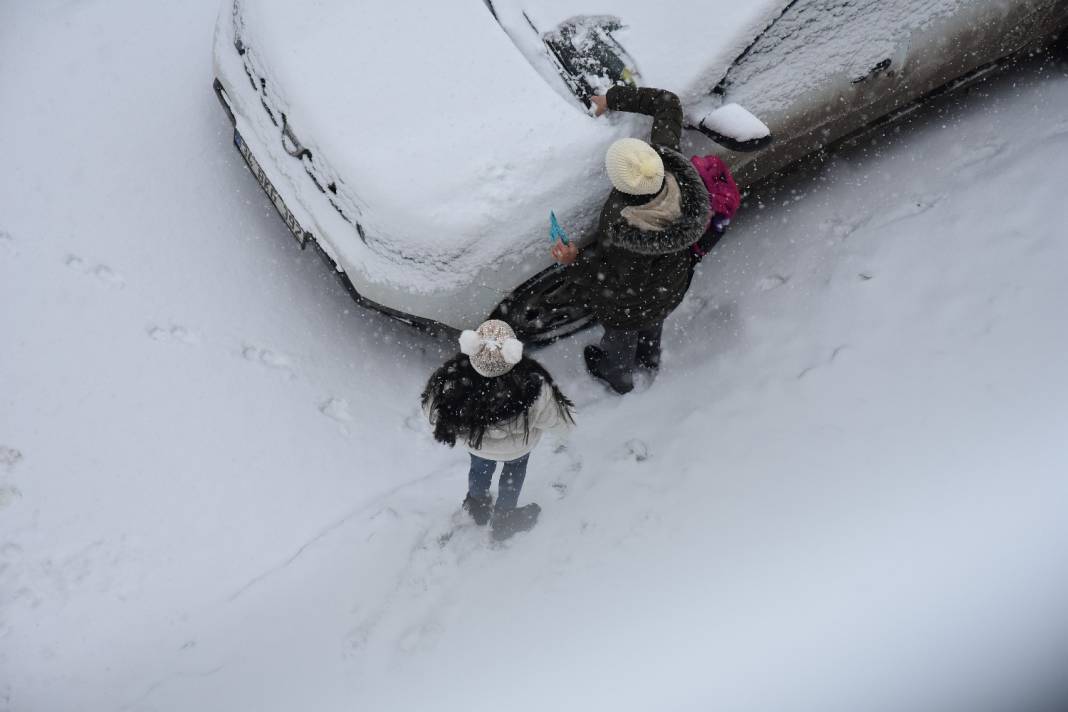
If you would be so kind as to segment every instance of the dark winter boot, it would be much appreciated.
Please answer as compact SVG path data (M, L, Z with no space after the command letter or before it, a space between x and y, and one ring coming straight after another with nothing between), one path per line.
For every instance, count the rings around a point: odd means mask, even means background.
M660 354L659 349L643 348L640 343L636 356L636 361L639 366L650 370L657 371L660 365Z
M662 324L661 323L640 332L636 349L636 362L638 366L654 371L659 369L661 357L661 346Z
M536 523L541 510L539 505L532 503L518 508L494 511L491 523L492 538L497 541L503 541L518 533L530 530Z
M472 496L469 492L463 502L463 509L467 511L473 519L477 525L482 526L486 525L490 519L492 508L492 499L490 495L480 496Z
M634 388L633 377L630 373L612 374L607 368L605 352L599 347L595 345L587 345L584 350L584 357L587 369L591 375L605 383L617 393L621 395L628 393Z

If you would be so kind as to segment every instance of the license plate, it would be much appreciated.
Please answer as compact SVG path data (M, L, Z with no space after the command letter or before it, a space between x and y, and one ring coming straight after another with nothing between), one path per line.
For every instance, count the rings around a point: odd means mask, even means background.
M309 234L305 231L285 204L282 198L274 187L236 128L234 134L234 143L250 170L261 186L265 193L274 205L285 223L302 248L305 247Z

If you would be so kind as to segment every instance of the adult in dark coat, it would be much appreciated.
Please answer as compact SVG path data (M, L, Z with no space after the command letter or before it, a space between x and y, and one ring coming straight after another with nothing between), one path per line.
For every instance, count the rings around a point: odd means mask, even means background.
M608 109L646 114L654 117L649 144L633 139L622 139L609 148L605 163L614 186L601 212L595 243L580 251L573 245L555 244L551 252L557 261L568 266L569 273L596 319L606 328L600 346L588 345L584 354L588 370L621 394L633 389L633 373L638 365L656 369L659 365L661 335L664 319L680 304L689 286L694 262L690 248L701 238L709 224L709 198L704 183L690 161L678 151L683 119L680 102L673 92L649 88L614 87L603 97L593 97L599 114Z

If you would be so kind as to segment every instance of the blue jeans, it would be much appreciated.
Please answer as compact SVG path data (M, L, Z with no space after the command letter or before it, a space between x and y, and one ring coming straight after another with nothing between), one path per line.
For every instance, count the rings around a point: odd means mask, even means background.
M526 469L529 457L529 453L519 458L505 462L499 482L499 491L494 510L514 509L517 505L518 498L525 479ZM485 459L471 454L471 465L469 475L469 494L474 497L487 497L498 461Z

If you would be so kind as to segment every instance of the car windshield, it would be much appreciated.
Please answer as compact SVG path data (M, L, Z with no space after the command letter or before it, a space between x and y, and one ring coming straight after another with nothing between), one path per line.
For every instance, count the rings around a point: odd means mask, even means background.
M484 5L528 62L562 96L573 103L575 98L585 101L591 92L602 91L615 84L632 83L673 89L685 105L706 96L726 72L728 67L788 5L790 0L683 0L661 4L646 0L598 0L593 3L576 3L572 0L482 0Z
M575 96L588 106L591 95L602 94L614 85L637 85L639 77L636 65L611 33L622 28L621 22L613 16L582 16L568 20L541 36L562 77Z
M545 58L573 96L588 107L591 95L602 94L615 85L637 85L639 80L638 66L612 34L624 27L619 18L611 15L585 15L573 16L552 27L540 27L526 11L520 10L523 32L505 30L524 54L533 61L532 52ZM493 0L483 0L495 19L500 22Z

